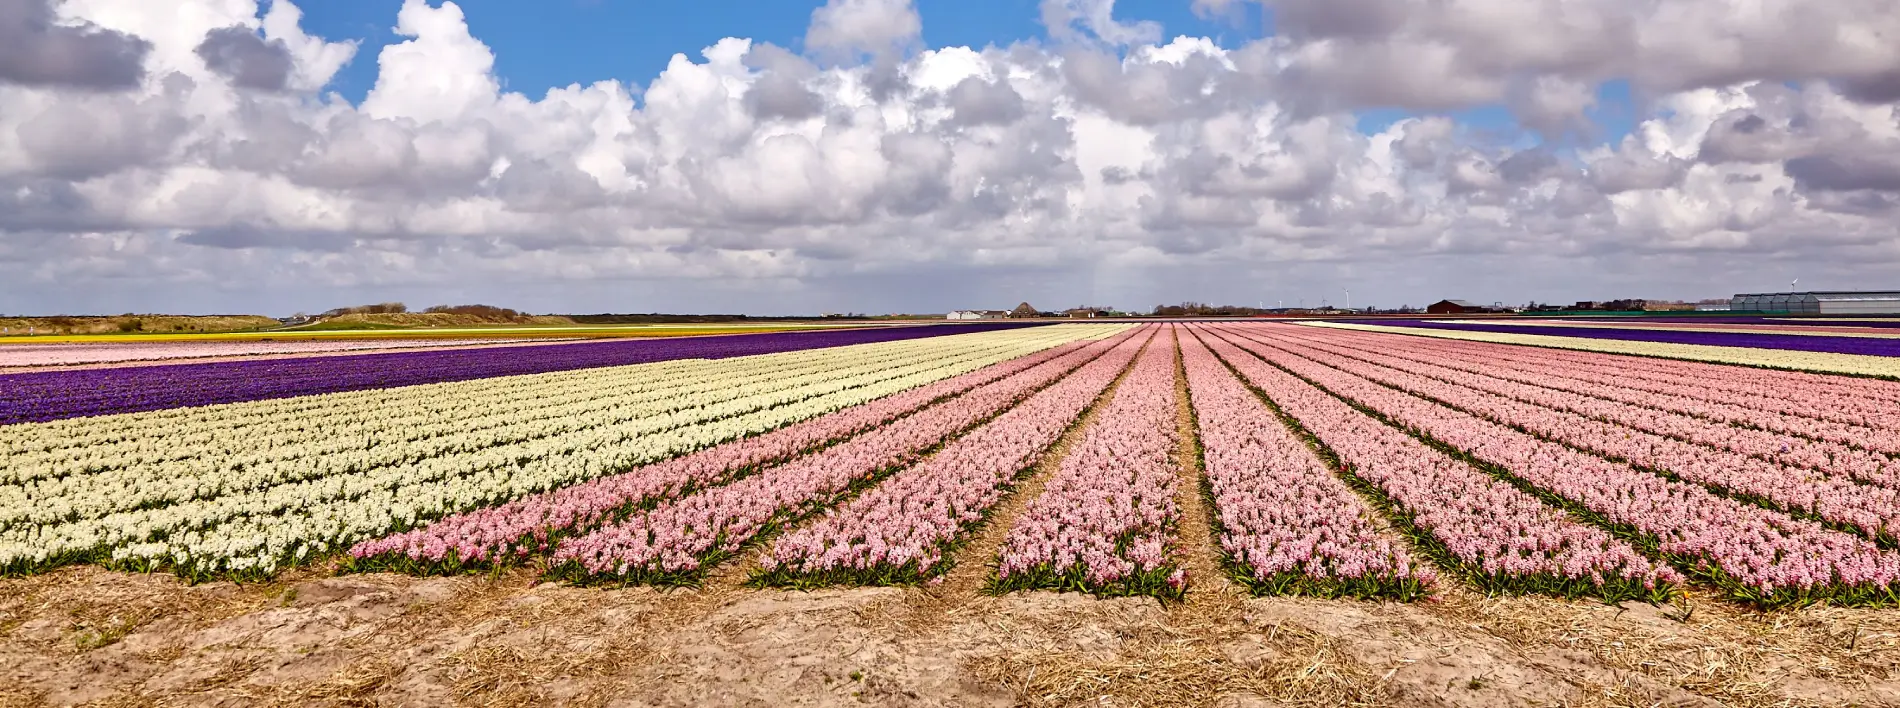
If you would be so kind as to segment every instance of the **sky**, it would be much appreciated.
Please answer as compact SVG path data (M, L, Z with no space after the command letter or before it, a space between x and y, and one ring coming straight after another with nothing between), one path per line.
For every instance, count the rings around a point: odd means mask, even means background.
M1422 305L1444 298L1513 303L1637 297L1695 299L1783 289L1900 289L1900 3L1881 0L796 0L695 2L439 0L0 0L0 314L289 313L371 302L485 303L539 312L921 313L970 308L1105 306L1143 310L1162 303Z

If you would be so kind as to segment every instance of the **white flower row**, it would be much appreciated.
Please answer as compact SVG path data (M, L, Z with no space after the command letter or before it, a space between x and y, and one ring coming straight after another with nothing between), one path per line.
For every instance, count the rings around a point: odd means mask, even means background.
M109 556L119 560L139 559L180 565L195 571L270 571L280 564L454 512L568 484L757 433L1084 337L1106 335L1114 329L1078 325L934 338L901 343L909 356L894 359L887 355L892 343L839 348L828 352L834 368L802 386L765 393L734 387L696 394L694 405L654 404L652 416L632 417L611 407L582 417L583 425L563 433L492 448L463 451L386 466L307 479L240 493L78 519L64 523L20 526L0 532L0 567L40 564L53 560ZM742 376L776 355L719 360L728 377ZM144 470L143 484L167 477L162 467ZM51 513L73 515L73 510L54 508ZM126 488L142 486L135 478ZM531 389L517 394L535 397Z
M1772 349L1600 339L1549 335L1440 330L1435 329L1335 322L1300 322L1307 326L1400 334L1448 339L1546 347L1617 354L1624 354L1817 372L1889 377L1900 377L1900 357L1828 353Z

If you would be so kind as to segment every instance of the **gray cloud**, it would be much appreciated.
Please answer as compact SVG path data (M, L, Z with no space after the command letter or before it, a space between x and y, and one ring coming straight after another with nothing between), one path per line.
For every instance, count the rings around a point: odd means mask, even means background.
M1634 145L1626 143L1623 149L1609 156L1590 163L1588 173L1589 180L1604 194L1617 194L1633 191L1664 190L1678 186L1687 173L1690 162L1671 156L1657 156L1644 153Z
M818 75L818 68L800 57L770 43L754 44L744 59L748 67L761 71L762 75L748 90L745 98L747 106L755 117L799 120L818 115L825 107L824 99L808 88L805 82Z
M207 67L231 80L234 85L243 88L265 91L283 91L293 71L292 60L287 45L280 40L267 41L244 26L233 26L210 31L194 51L206 63Z
M86 179L137 166L153 164L166 158L195 122L181 110L182 92L189 90L190 81L174 74L170 92L142 99L125 94L76 93L59 96L39 110L29 114L15 128L21 153L35 163L39 174L67 179Z
M1526 184L1560 176L1562 168L1555 156L1545 149L1531 148L1514 153L1497 165L1497 173L1506 181L1515 184Z
M280 226L265 224L236 223L187 231L175 237L177 243L195 246L232 250L257 249L278 249L291 251L325 253L342 253L356 245L354 239L345 234L327 232L286 229Z
M1014 122L1024 115L1025 105L1021 96L1005 81L990 82L977 77L968 77L959 82L948 92L947 100L954 113L954 122L963 126L986 125L1004 125Z
M1826 191L1846 191L1869 190L1884 192L1900 192L1900 152L1868 153L1808 156L1787 160L1786 172L1806 189Z
M140 38L86 24L78 26L55 25L51 0L0 0L0 81L36 86L66 86L88 89L123 89L137 86L145 74L143 64L153 45Z

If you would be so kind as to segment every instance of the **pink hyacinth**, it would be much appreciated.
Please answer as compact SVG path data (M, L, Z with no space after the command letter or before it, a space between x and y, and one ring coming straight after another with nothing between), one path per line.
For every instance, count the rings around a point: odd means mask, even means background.
M1507 471L1523 481L1654 539L1664 554L1701 566L1742 597L1768 600L1900 592L1900 554L1882 550L1872 542L1710 492L1701 486L1661 477L1405 393L1306 356L1323 356L1284 327L1227 328L1247 350L1414 429Z

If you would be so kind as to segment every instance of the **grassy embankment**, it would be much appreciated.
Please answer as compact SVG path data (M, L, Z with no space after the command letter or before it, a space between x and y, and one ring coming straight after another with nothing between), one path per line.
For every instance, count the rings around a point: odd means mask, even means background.
M71 336L76 335L204 334L255 331L279 326L279 322L269 317L250 315L183 316L179 315L120 315L105 316L0 317L0 337L35 337L39 335Z

